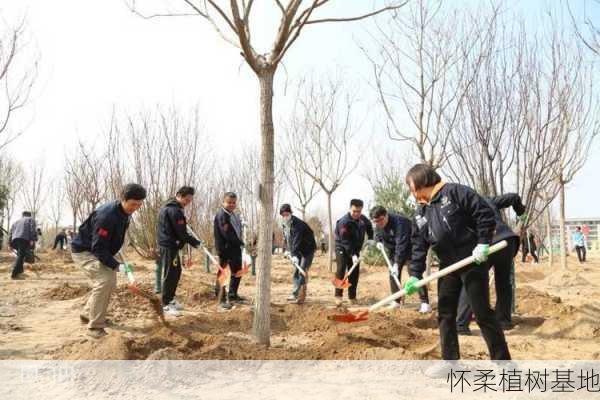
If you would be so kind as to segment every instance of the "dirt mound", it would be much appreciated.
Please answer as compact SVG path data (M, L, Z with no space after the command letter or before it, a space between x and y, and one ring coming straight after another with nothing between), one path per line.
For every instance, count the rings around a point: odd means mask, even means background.
M158 315L148 299L136 294L132 293L126 284L123 284L118 287L113 294L108 312L112 317L113 321L118 322L134 319L156 319ZM143 291L147 294L152 294L153 290L150 284L138 283L137 285L141 291Z
M517 282L522 283L533 282L542 280L546 278L546 273L539 269L535 269L528 267L524 267L517 272Z
M78 298L83 296L88 293L91 289L89 285L70 284L66 282L58 286L50 289L45 292L44 297L53 300L68 300Z
M559 287L569 287L590 286L591 284L589 280L588 280L579 273L567 272L563 272L561 273L555 273L547 277L545 283L550 286Z
M517 288L517 302L516 300L518 314L546 317L550 317L560 311L563 307L561 297L553 296L545 292L541 292L529 286L523 286Z
M130 348L131 344L131 340L126 338L118 333L113 332L102 339L85 339L65 346L57 352L53 354L53 359L70 360L126 360L131 359Z

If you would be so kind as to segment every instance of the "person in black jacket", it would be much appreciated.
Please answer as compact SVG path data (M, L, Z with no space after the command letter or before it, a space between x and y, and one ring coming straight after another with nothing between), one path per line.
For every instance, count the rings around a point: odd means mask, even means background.
M365 233L368 238L367 245L374 245L373 237L374 235L372 224L362 213L364 202L359 199L352 199L350 203L350 211L336 222L335 233L336 261L337 265L336 278L340 280L344 278L345 274L359 258L364 242ZM348 297L352 305L356 303L357 287L359 279L359 275L360 265L358 265L347 279L351 285L348 289ZM343 289L336 288L334 293L337 305L342 305Z
M65 229L61 229L55 238L54 244L52 249L55 250L58 246L59 250L64 250L67 243L68 243L66 231Z
M218 273L215 291L218 297L220 291L223 295L219 300L221 309L232 309L231 302L242 302L246 299L238 295L238 289L242 278L235 275L242 269L242 247L244 246L243 237L242 224L239 216L234 213L237 206L237 195L232 192L226 192L223 197L223 203L214 220L214 230L215 244L221 268L229 267L230 275L229 292L221 291L218 279L221 273Z
M394 276L400 281L403 266L405 265L410 258L411 250L411 221L407 218L398 214L390 213L382 206L376 206L371 209L370 214L371 219L375 226L375 241L383 243L389 258L393 264L389 279L392 294L398 292L400 289L396 283ZM419 294L421 302L420 313L426 313L431 312L428 296L427 287L423 287L419 289ZM398 299L389 306L392 308L398 307L402 299Z
M406 179L412 193L419 204L413 225L412 254L409 272L411 276L404 288L409 295L417 291L415 284L421 277L425 270L427 253L431 247L438 257L442 269L470 256L474 257L475 263L438 279L438 321L440 333L442 356L443 360L456 360L460 358L458 337L456 327L457 308L461 290L463 285L486 343L492 360L510 360L510 354L503 332L490 306L489 297L487 260L496 225L494 212L487 202L471 188L458 184L445 184L435 170L427 164L417 164L409 170ZM447 365L440 364L425 373L430 377L446 372Z
M194 188L189 186L183 186L177 192L175 198L166 203L159 211L158 228L158 242L160 258L157 268L161 269L162 273L162 303L166 314L174 316L178 316L183 307L175 298L176 291L181 275L181 260L178 252L187 244L197 248L202 243L187 233L187 222L184 212L184 208L188 206L193 200L195 192Z
M538 264L539 260L537 253L537 245L536 241L535 234L532 232L525 231L522 235L521 243L522 247L522 262L525 263L527 258L528 253L529 255L530 253L535 263Z
M520 196L514 192L503 195L485 199L494 212L496 221L496 228L492 243L497 243L503 240L507 240L507 247L490 256L488 266L494 268L494 276L496 292L496 302L495 311L496 317L502 329L507 330L512 328L512 310L513 288L511 282L511 275L514 271L514 259L519 249L519 236L502 219L501 209L512 207L521 222L525 222L527 217L525 213L526 208L522 203ZM460 297L458 309L457 330L460 335L471 335L469 325L472 315L472 309L467 298L464 286Z
M138 184L127 184L123 189L119 200L105 204L93 211L85 221L80 226L77 234L71 243L73 261L80 266L92 281L93 285L91 294L80 316L81 321L88 324L88 335L98 339L105 335L106 318L105 318L111 295L116 286L117 278L117 271L124 271L130 267L121 260L117 260L115 256L123 246L131 215L141 207L146 196L146 189Z
M283 204L280 208L280 214L284 222L283 230L288 248L289 254L293 263L300 266L307 275L312 263L316 249L316 243L312 229L302 220L292 215L292 210L290 204ZM298 304L303 304L306 298L307 288L307 279L294 267L293 281L294 285L292 295L286 300Z

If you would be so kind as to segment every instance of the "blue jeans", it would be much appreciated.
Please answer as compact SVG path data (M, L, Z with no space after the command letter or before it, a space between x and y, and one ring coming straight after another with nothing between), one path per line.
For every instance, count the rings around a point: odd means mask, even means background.
M294 285L293 290L293 296L298 297L301 286L306 284L306 279L295 266L294 268L293 281ZM314 256L314 252L307 255L303 255L300 261L300 267L308 274L309 269L312 264Z

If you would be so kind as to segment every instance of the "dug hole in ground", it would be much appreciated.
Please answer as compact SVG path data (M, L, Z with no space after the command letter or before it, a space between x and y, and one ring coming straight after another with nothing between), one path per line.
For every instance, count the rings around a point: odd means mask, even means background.
M418 314L418 296L409 298L403 308L373 313L368 321L352 324L342 324L331 321L327 317L340 312L334 306L332 275L327 269L325 257L318 256L311 268L307 303L301 306L285 303L291 288L292 265L279 255L274 256L272 276L272 346L268 348L255 344L250 336L253 313L250 305L238 305L229 312L218 312L213 290L214 274L205 272L203 263L196 259L193 266L183 272L177 296L185 308L182 317L168 319L169 326L161 325L148 300L130 293L123 276L119 276L119 285L111 300L109 317L115 325L107 329L109 335L99 340L88 338L79 319L79 313L89 294L90 287L87 278L68 258L53 252L39 253L41 260L34 265L26 267L26 280L14 281L8 276L12 258L8 253L0 253L0 359L121 360L165 359L178 360L226 359L391 360L434 360L440 358L439 339L436 317L436 284L429 287L434 313L426 315ZM524 360L600 360L600 259L593 255L586 264L580 265L574 256L569 257L568 270L562 271L558 264L549 270L543 259L539 265L517 263L517 315L513 318L517 326L506 334L513 358ZM366 307L389 294L388 272L384 266L362 265L358 294L360 306ZM463 359L487 359L487 350L474 321L471 326L474 336L460 337L461 353ZM154 263L131 255L139 285L148 292L153 290ZM254 277L249 273L243 277L240 294L249 298L254 296Z

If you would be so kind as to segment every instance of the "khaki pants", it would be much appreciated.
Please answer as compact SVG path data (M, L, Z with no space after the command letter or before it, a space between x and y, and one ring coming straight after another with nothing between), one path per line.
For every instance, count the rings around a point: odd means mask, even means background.
M88 328L104 328L106 314L112 292L116 288L117 278L117 271L110 268L104 265L90 252L82 252L80 253L72 253L72 257L75 263L81 267L92 281L92 289L91 294L83 310L82 315L89 318Z

